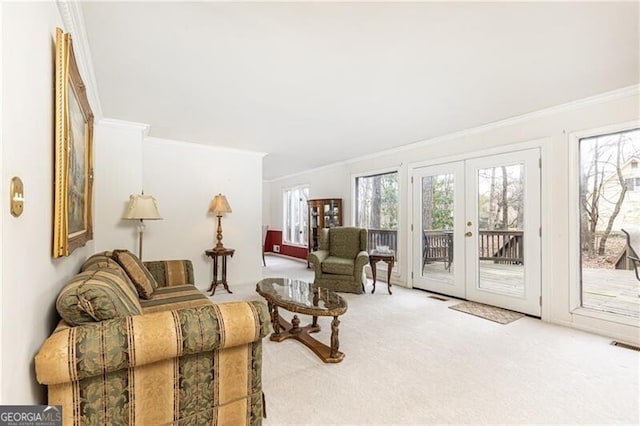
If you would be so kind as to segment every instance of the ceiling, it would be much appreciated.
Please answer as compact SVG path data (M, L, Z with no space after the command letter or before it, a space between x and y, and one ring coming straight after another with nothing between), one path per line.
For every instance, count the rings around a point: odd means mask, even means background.
M92 2L81 4L102 111L105 117L149 124L152 137L265 152L263 178L269 180L469 128L639 83L639 2L611 3L500 2L496 3L466 2L286 3L264 2Z

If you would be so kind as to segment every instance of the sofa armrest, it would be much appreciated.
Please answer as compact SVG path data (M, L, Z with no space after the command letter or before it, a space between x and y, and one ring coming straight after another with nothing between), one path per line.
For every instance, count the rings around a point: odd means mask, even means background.
M192 261L188 260L158 260L156 261L147 261L143 262L158 284L159 287L167 287L177 285L191 284L195 286Z
M52 334L43 344L35 358L36 377L39 383L48 385L65 383L177 357L247 344L261 339L269 333L269 315L265 303L261 301L223 303L126 317L62 329Z

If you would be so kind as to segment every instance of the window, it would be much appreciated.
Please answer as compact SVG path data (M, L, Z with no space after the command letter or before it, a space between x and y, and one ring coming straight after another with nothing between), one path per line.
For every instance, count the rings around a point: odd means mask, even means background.
M580 218L579 236L580 240L580 281L581 285L580 302L582 307L627 317L640 318L640 306L637 301L640 284L636 277L628 258L629 251L625 235L621 230L640 230L640 174L637 167L637 162L640 157L640 129L632 129L614 133L591 136L579 139L579 196Z
M307 204L309 189L307 185L290 188L283 191L283 242L288 244L297 245L306 245L308 238L308 213Z
M633 178L625 178L624 181L625 182L627 191L640 191L640 177L634 177L636 178L631 177Z
M399 196L398 171L355 177L355 226L367 228L368 232L368 249L372 250L378 246L386 246L395 251L397 261L397 250L398 210Z

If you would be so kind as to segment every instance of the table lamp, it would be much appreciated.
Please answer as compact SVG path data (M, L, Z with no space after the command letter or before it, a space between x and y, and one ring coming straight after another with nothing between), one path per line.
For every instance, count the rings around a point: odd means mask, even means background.
M221 217L226 213L231 213L232 211L226 197L220 193L214 197L210 204L209 208L209 212L217 216L218 217L217 234L217 243L214 249L220 249L224 248L222 241L222 234Z

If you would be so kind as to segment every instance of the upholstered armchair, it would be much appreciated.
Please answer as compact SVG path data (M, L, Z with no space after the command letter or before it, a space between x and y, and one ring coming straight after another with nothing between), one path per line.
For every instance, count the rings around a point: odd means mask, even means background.
M367 251L367 230L362 228L348 227L321 228L319 247L317 251L309 253L308 260L315 270L315 285L340 292L363 293L366 280L364 268L369 262L369 257Z

